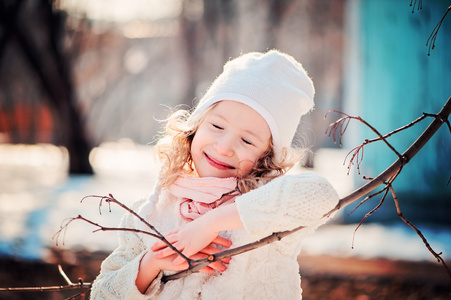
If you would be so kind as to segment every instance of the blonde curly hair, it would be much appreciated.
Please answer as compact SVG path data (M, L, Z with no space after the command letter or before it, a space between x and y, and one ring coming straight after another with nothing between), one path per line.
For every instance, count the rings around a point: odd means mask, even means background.
M191 175L195 173L190 149L194 137L199 126L208 112L219 103L215 103L206 110L200 115L190 118L191 113L187 110L180 109L172 113L166 120L166 125L162 136L156 144L155 151L162 164L162 168L158 184L163 188L166 188L176 181L181 174ZM257 161L251 171L243 177L238 178L238 189L240 193L245 193L256 188L261 184L265 184L271 180L284 174L299 160L300 155L295 153L293 149L284 149L281 161L276 161L275 156L274 148L271 142L268 148Z

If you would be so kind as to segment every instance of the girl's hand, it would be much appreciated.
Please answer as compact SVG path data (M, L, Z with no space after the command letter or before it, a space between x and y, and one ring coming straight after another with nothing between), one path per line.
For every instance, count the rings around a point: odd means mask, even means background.
M219 232L214 230L212 226L208 226L210 221L207 214L168 233L165 237L169 243L170 243L187 257L191 257L195 254L199 253L203 253L204 257L219 252L219 250L210 244L214 244L222 246L227 248L231 246L231 242L224 238L218 236ZM150 249L155 252L155 258L164 258L174 254L174 251L161 241L157 241ZM180 265L185 260L179 256L172 261L173 265Z
M137 276L135 283L139 291L144 294L147 289L153 280L157 277L161 270L176 271L180 271L185 269L189 266L186 262L176 266L172 264L172 260L177 256L176 254L160 259L156 258L152 251L148 251L143 257L140 262L139 268Z
M173 265L172 262L178 255L177 254L173 254L163 258L159 258L155 256L155 255L152 251L148 251L141 261L140 270L146 270L150 271L150 269L157 272L157 273L164 270L169 271L180 271L188 268L188 263L185 261L178 265Z
M193 221L182 226L175 230L168 233L165 237L173 246L181 251L185 256L195 260L220 252L213 244L229 248L231 245L231 241L218 236L219 232L225 230L233 230L242 229L243 225L239 217L236 204L229 204L215 209ZM139 290L143 293L148 286L161 270L165 270L174 271L188 269L188 263L181 257L175 253L162 242L158 241L152 246L150 251L145 255L141 261L136 284ZM213 263L199 271L207 273L212 273L213 269L223 272L226 268L224 264L229 262L231 258L226 258L220 261Z
M224 272L227 268L226 264L230 263L231 258L229 257L230 258L225 258L215 262L211 263L207 266L199 270L199 272L210 274L215 270L220 272ZM190 259L194 260L201 259L207 257L212 254L214 254L220 252L220 250L210 245L205 248L196 254L190 257ZM174 264L174 261L172 261L172 265L175 266L179 266ZM185 261L186 260L181 259L183 265ZM177 255L177 259L181 257Z
M153 254L155 258L165 262L161 267L165 270L171 270L175 268L177 270L181 270L178 268L182 267L182 269L187 269L188 265L185 259L181 258L178 254L176 254L171 250L171 254L167 255L162 251ZM210 274L215 270L222 272L228 268L223 264L228 264L232 258L225 258L218 261L214 262L203 268L199 271ZM190 259L195 260L201 259L207 257L212 254L220 253L220 250L210 244L206 247L197 253L189 257ZM164 246L165 250L170 248ZM167 265L169 259L170 265ZM223 239L227 242L229 240Z

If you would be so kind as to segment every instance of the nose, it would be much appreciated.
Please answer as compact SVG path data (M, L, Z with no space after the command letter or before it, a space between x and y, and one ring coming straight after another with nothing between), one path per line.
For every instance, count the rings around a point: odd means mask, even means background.
M219 137L214 144L214 148L217 153L222 156L231 157L234 153L234 149L233 144L234 144L233 140L230 136L224 135L220 137Z

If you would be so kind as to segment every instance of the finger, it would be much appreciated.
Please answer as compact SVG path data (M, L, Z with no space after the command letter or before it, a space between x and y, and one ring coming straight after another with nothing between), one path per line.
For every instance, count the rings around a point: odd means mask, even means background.
M216 254L222 251L210 245L201 250L200 252L210 255ZM223 262L224 263L229 263L231 259L231 257L225 257L227 258L223 258L219 260Z
M226 264L229 264L231 260L231 257L225 257L227 258L220 259L220 261Z
M171 265L171 261L178 255L174 254L166 258L159 260L157 259L156 263L157 263L162 270L173 271L179 271L188 269L189 266L187 262L186 261L181 264L177 266L173 266Z
M211 245L209 245L201 250L202 251L198 251L204 253L209 255L218 253L221 251L215 247L210 244Z
M205 258L209 256L211 254L206 253L202 251L199 252L195 254L190 256L189 258L192 260L197 260ZM180 256L178 254L177 258L176 256L172 262L172 265L177 266L175 265L179 265L185 262L186 262L186 260Z
M230 261L231 259L232 258L229 257L213 262L208 265L211 268L220 272L224 272L227 268L228 267L224 264L228 264ZM198 252L198 253L190 257L190 259L195 260L201 259L209 256L210 255L203 252ZM186 263L184 259L179 256L172 261L172 265L177 266Z
M210 245L209 245L197 253L190 256L189 257L190 259L195 260L207 257L210 255L215 254L221 252L218 249ZM174 265L178 265L184 262L185 260L183 257L179 256L172 261L173 266ZM183 252L182 253L187 256L187 254Z
M219 261L213 262L208 265L208 267L212 269L213 270L220 271L218 272L223 272L228 269L227 268L222 262ZM197 259L199 259L198 257Z
M159 241L152 245L150 249L154 252L158 251L168 246L164 243Z
M156 251L158 251L166 247L168 247L166 243L160 240L156 242L151 246L151 250L155 252ZM173 236L166 235L165 238L171 244L175 242L175 238L173 238Z
M174 254L178 254L175 251L168 247L166 247L159 251L155 252L154 251L154 256L159 259L161 259L169 256ZM178 249L177 244L172 245L179 251L182 252L183 250L183 248ZM179 255L178 256L179 258Z
M173 266L179 265L186 261L182 256L178 255L177 256L172 262L171 262ZM190 259L196 260L197 259L203 258L209 256L205 254L203 256L199 257L195 255L190 257Z
M220 250L210 245L199 251L202 253L204 253L208 255L213 255L218 253L221 252ZM220 260L225 263L229 263L231 259L231 257L221 258Z
M170 231L164 235L164 239L168 242L172 244L173 243L177 240L175 234L178 232L175 230L171 230L173 231ZM162 248L167 247L167 243L160 239L152 245L151 248L154 251L158 250Z
M205 267L199 271L205 270L203 271L211 271L215 270L220 272L224 272L227 268L224 264L219 261L217 261L212 263L211 263L206 267ZM207 257L207 255L199 252L191 257L190 258L194 260L197 260L202 258ZM209 268L212 270L206 269L204 268Z
M216 254L220 252L219 250L211 246L208 246L199 252L204 253L208 255L212 255ZM222 262L228 264L230 262L231 258L232 257L226 257L219 260Z
M200 272L208 274L212 274L214 271L213 269L208 266L206 267L205 267L198 271Z
M209 245L197 253L204 255L202 257L198 257L194 258L194 256L190 258L193 259L198 259L206 257L210 255L213 255L218 253L221 252L220 250L210 245ZM175 259L176 260L172 263L175 265L182 263L184 261L183 258L179 257ZM226 257L221 259L220 260L220 261L227 264L230 262L231 258L232 257Z
M224 264L219 261L215 261L217 262L214 262L208 265L211 268L220 272L223 272L228 269L227 268Z
M210 243L222 246L228 248L232 245L232 242L229 240L225 238L218 236Z

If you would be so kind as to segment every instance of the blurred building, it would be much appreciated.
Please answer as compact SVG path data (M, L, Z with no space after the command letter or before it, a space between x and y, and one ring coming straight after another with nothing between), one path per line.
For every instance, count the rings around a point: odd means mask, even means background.
M150 143L161 127L156 120L165 118L175 106L182 104L187 108L199 99L209 85L222 70L223 63L247 51L265 51L272 48L277 48L290 54L302 62L316 83L316 110L306 118L300 132L305 146L316 148L332 144L323 133L328 124L323 118L327 110L340 108L342 79L343 16L344 1L272 1L252 0L248 1L224 0L205 1L197 0L147 1L136 0L132 1L79 1L61 0L54 3L54 11L61 16L58 30L63 30L60 41L71 67L76 103L89 138L93 145L122 138L129 138L138 143ZM13 116L18 108L14 104L19 96L15 87L26 92L26 103L44 102L45 93L38 78L29 75L25 83L21 74L33 73L27 63L27 58L15 42L5 44L0 72L2 78L0 104L4 113ZM46 31L38 31L38 10L27 0L16 16L36 39L36 44L47 43ZM9 141L31 143L44 141L27 132L36 131L36 126L13 126L15 118L1 118L10 124L0 128L0 132L6 133ZM49 140L58 143L58 125L65 120L54 120L53 139ZM56 119L62 116L52 115Z

